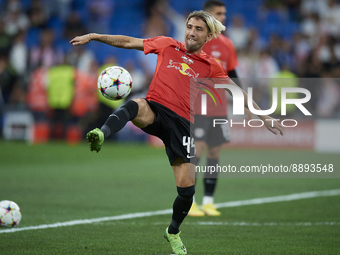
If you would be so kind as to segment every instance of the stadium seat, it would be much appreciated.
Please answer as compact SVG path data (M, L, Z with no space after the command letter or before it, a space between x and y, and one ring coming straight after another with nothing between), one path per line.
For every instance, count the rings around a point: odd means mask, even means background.
M38 45L39 43L41 31L41 29L36 28L33 28L29 29L27 34L26 37L26 44L28 48L31 48Z

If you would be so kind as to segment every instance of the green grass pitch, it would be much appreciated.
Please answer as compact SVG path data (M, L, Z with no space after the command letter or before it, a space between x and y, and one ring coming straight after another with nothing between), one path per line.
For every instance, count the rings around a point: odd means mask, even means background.
M87 144L83 143L77 146L69 146L61 142L32 146L19 142L10 142L0 141L0 200L12 200L18 203L21 208L23 216L19 228L77 220L88 219L142 212L170 209L177 194L174 178L164 150L139 144L128 144L106 143L98 154L89 151ZM186 218L181 228L181 237L190 254L340 254L340 196L330 196L304 199L287 202L280 202L225 208L221 208L222 217ZM162 215L46 229L21 231L12 233L0 233L0 254L125 254L129 255L150 254L171 254L170 246L163 237L163 233L170 220L170 214ZM293 194L302 192L340 189L340 179L334 178L221 178L218 182L215 199L216 203ZM340 166L339 154L320 154L308 151L256 150L235 150L229 149L222 152L221 160L235 166L268 163L316 162L324 164L332 163L337 170ZM198 179L196 187L196 201L201 201L203 191L202 180Z

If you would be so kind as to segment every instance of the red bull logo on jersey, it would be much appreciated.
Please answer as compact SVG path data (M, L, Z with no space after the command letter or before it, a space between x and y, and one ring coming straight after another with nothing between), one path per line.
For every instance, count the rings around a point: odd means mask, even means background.
M198 78L199 73L196 73L189 65L185 63L175 62L171 59L169 61L169 66L168 64L167 68L174 68L180 72L181 74L186 75L190 78L193 78L196 82L197 76Z

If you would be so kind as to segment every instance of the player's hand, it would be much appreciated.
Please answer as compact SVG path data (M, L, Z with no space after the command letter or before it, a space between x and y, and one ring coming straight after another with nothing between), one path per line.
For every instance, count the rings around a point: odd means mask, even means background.
M87 35L78 36L74 38L70 41L71 44L75 46L79 45L83 45L89 43L90 41L90 34L85 34Z
M263 120L265 125L269 131L276 135L279 133L283 136L283 126L275 119L271 117L267 116L266 116L261 119Z

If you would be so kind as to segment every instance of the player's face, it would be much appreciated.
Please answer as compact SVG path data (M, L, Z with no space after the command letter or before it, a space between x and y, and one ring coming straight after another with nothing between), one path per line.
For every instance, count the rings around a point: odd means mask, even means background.
M223 24L225 23L226 17L226 7L224 6L215 6L208 12L212 15L219 21Z
M208 29L206 23L201 19L193 17L188 22L186 26L185 35L185 47L187 50L196 54L199 54L203 47L205 43L211 39L212 35L212 33L208 32Z

